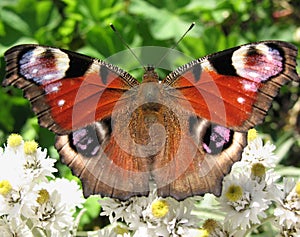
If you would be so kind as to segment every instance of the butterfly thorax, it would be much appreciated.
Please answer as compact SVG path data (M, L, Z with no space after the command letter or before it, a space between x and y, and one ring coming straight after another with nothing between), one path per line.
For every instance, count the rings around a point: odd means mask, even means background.
M153 67L148 67L143 77L143 81L138 88L138 105L132 114L131 119L129 126L132 139L138 144L150 145L149 149L152 145L152 149L157 146L157 141L161 139L157 132L158 127L163 126L163 116L165 108L162 104L163 94L162 96L161 86L158 82L158 76ZM156 133L156 143L151 137L151 133Z
M143 79L142 83L153 82L158 82L159 80L158 74L154 71L154 67L150 66L149 66L145 68L145 72L143 76Z
M159 82L159 78L157 73L155 72L153 67L147 67L145 72L143 76L143 80L138 89L138 97L140 101L139 101L143 110L148 111L158 111L162 102L162 91L161 85Z

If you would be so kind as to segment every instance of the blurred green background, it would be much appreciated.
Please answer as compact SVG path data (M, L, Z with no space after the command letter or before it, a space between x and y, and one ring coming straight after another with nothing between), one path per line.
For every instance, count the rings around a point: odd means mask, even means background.
M273 39L288 41L299 47L300 43L300 2L291 0L235 0L223 1L211 0L207 1L191 0L174 1L170 0L151 0L147 1L137 0L128 1L112 0L18 0L0 0L0 76L2 81L5 74L5 65L3 55L8 48L21 43L35 43L54 46L68 49L104 59L126 48L117 36L110 28L109 23L113 23L130 47L153 46L172 47L193 21L197 24L188 34L177 47L179 51L193 58L198 58L217 51L242 44L256 41ZM269 112L264 124L259 126L258 130L268 139L272 140L277 147L277 153L281 159L281 164L286 167L285 174L291 174L292 167L300 167L300 140L299 136L300 128L299 109L300 111L299 85L289 85L282 88L279 96L274 100L273 107ZM54 141L54 134L39 126L27 100L23 99L22 92L18 89L10 87L6 88L0 87L0 144L4 143L8 135L13 132L19 133L26 139L36 139L42 147L48 148L51 156L59 158L53 147ZM71 177L70 170L58 162L59 176ZM91 223L92 217L84 223Z

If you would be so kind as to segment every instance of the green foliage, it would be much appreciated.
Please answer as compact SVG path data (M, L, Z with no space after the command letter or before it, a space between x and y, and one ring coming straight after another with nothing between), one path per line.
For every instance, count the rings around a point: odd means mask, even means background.
M299 11L292 1L268 0L236 0L222 1L212 0L208 1L188 0L179 1L165 0L124 0L80 0L76 1L70 0L1 0L0 5L0 54L1 60L0 77L4 78L5 70L3 56L4 52L13 45L24 43L36 43L66 48L103 59L117 53L125 48L116 35L109 27L109 23L113 22L131 48L152 45L166 47L172 47L193 21L196 25L176 48L184 53L196 59L207 54L248 42L270 39L278 39L291 42L298 46L300 45L300 37L296 35L297 28L300 24ZM293 107L299 96L299 87L290 88L290 86L284 88L281 92L265 122L259 129L269 134L271 139L277 141L278 153L282 158L283 164L300 165L298 154L300 150L299 127L299 108ZM0 119L0 142L2 143L10 132L18 132L28 139L37 139L41 141L41 146L45 145L53 150L53 134L39 127L27 101L23 99L20 90L11 87L1 88L0 99L1 114ZM70 173L58 163L59 170L66 175ZM281 7L288 6L287 10ZM280 14L286 12L289 14Z

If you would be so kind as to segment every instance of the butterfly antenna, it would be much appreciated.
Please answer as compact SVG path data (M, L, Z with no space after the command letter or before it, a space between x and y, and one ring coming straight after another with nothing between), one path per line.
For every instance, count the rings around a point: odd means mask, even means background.
M166 57L170 54L171 50L172 50L175 48L186 35L195 25L195 22L192 22L192 23L188 29L186 31L180 38L171 48L172 49L167 51L167 52L161 59L157 65L156 66L157 69L159 66Z
M145 71L147 70L144 65L140 58L137 56L127 43L119 32L114 26L111 22L110 25L110 26L112 29L117 35L121 41L132 54L135 58L141 65L144 69Z

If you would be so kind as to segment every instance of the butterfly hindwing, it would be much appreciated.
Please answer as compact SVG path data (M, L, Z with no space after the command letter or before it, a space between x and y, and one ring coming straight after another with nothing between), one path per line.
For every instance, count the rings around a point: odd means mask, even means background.
M228 129L217 126L216 127L224 131L228 132L228 139L224 143L222 137L222 132L218 133L213 131L214 127L210 122L197 118L191 118L192 115L186 114L186 111L177 111L173 115L181 120L178 124L173 123L175 119L170 116L170 120L166 120L165 129L167 133L166 138L166 144L155 157L151 171L158 189L157 192L159 196L171 196L179 200L185 199L190 196L201 195L208 193L212 193L219 196L221 192L221 183L224 176L230 171L232 164L240 159L242 151L246 144L246 133L232 132ZM189 126L193 126L193 130L190 130ZM178 134L178 129L180 129L180 134ZM177 132L170 132L176 130ZM195 121L190 120L195 119Z
M73 173L81 179L83 186L84 195L87 197L92 194L100 194L104 196L114 197L122 200L126 200L132 196L141 195L147 195L149 191L149 162L147 158L142 158L134 156L130 153L124 152L109 131L105 132L106 126L110 125L99 122L96 122L86 127L75 131L68 135L57 136L55 146L62 158L64 163L68 165L72 169Z

